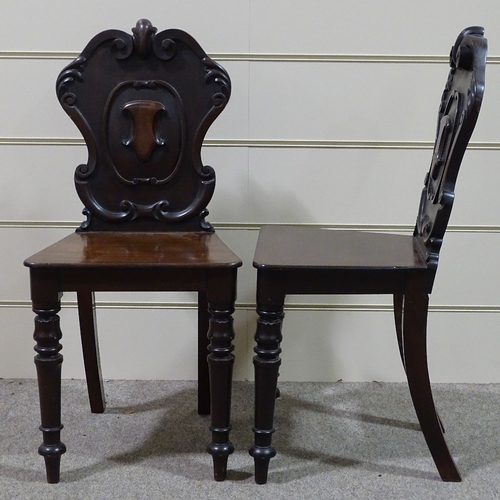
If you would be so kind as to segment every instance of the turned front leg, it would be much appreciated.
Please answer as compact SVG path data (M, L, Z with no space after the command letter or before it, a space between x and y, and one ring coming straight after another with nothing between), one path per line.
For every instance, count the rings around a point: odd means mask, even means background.
M229 433L231 429L230 421L231 389L234 360L232 340L234 339L233 319L234 305L209 304L210 315L208 336L210 341L208 359L210 382L210 394L212 442L208 445L207 450L213 458L215 480L221 481L226 480L228 456L233 453L234 447L229 438Z
M35 358L38 379L41 415L41 424L40 429L43 434L43 442L39 449L39 453L44 457L46 466L47 482L52 483L58 483L60 474L60 457L66 451L66 447L60 440L60 432L63 427L61 423L61 372L63 357L60 352L62 347L59 342L62 336L59 324L59 307L50 309L32 309L36 312L34 338L36 342L35 350L37 354Z
M277 388L277 383L281 361L279 355L281 351L280 345L282 338L281 331L282 321L284 316L282 306L274 311L264 310L258 303L257 308L258 317L255 339L257 344L254 350L256 354L253 360L255 369L255 424L253 429L255 436L254 444L248 453L254 458L255 466L255 480L257 484L266 484L270 459L276 455L275 449L271 446L272 436L274 432L273 421Z

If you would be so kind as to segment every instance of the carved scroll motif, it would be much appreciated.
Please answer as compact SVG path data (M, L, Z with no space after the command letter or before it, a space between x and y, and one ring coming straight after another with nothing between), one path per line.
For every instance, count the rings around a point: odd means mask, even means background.
M108 228L107 223L131 222L142 219L132 227L142 227L144 218L174 224L179 228L211 230L211 226L205 222L206 209L215 188L215 170L201 161L201 150L206 132L228 102L231 86L229 77L225 70L210 58L190 35L180 30L171 29L160 32L147 20L141 19L129 34L119 30L109 30L96 35L87 45L81 55L60 73L57 84L57 93L62 106L81 131L88 149L88 162L75 170L75 187L86 208L87 220L80 229Z

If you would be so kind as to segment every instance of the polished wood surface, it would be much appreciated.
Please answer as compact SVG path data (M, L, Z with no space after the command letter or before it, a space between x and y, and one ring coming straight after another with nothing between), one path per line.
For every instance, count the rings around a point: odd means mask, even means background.
M229 74L208 56L189 34L176 29L159 32L148 20L141 19L130 34L117 30L109 30L96 35L77 58L61 71L56 84L60 104L83 134L88 150L88 162L76 168L74 179L77 192L84 205L85 220L76 232L26 259L25 264L30 270L31 298L35 315L35 361L39 385L43 443L38 450L45 460L48 483L59 482L61 455L67 450L61 439L61 401L62 335L59 314L63 292L76 291L84 362L91 410L98 413L105 411L105 400L99 355L94 291L195 291L198 295L198 348L191 361L198 366L198 414L211 414L211 440L206 449L212 455L214 478L219 481L226 479L228 457L234 448L229 438L234 340L233 318L237 271L242 262L219 238L206 218L208 205L215 187L215 169L202 164L200 152L204 136L211 124L227 105L231 88ZM145 342L147 333L137 328L137 342Z
M260 231L257 248L254 257L254 267L259 268L299 268L328 269L332 267L345 268L374 268L391 269L396 268L421 269L427 267L423 250L419 248L418 243L412 236L396 234L373 233L360 231L330 230L301 226L263 226Z
M30 267L48 267L52 266L85 267L97 266L126 267L147 267L151 266L183 268L198 267L212 268L217 267L237 267L241 265L241 261L220 239L215 233L190 232L180 233L114 232L78 232L70 235L27 259L24 264Z
M261 229L254 258L254 265L257 269L257 322L254 364L255 370L255 440L250 452L255 462L255 481L261 485L267 482L270 459L277 454L272 445L273 425L279 371L285 299L288 294L392 294L397 340L415 410L423 434L441 478L445 481L461 481L460 475L444 439L442 426L434 405L427 364L426 348L428 303L436 272L439 254L454 198L454 188L460 164L477 119L483 96L487 44L481 28L473 27L465 30L459 35L450 55L450 71L439 109L436 140L430 167L425 179L413 236L350 231L331 230L297 226L266 226ZM313 335L314 331L305 331L304 335Z

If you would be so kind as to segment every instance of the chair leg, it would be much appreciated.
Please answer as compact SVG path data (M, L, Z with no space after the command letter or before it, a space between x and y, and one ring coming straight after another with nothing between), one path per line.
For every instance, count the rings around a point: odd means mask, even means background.
M426 334L428 307L428 294L421 290L417 282L409 285L406 292L404 302L403 335L403 344L404 360L410 392L419 422L426 441L439 473L443 481L461 481L460 475L447 446L436 410L432 394L428 370L426 347Z
M260 484L266 484L270 459L276 455L275 449L271 446L272 436L274 432L273 421L275 405L277 394L277 383L281 361L279 355L281 351L280 345L282 338L281 331L283 316L283 307L275 311L267 311L258 304L257 311L259 315L255 339L257 344L254 350L256 354L253 361L255 369L255 424L253 429L255 436L254 444L248 453L254 458L255 468L255 483Z
M403 337L403 316L404 294L394 294L394 315L396 331L398 343L399 350L403 366L406 373L405 358L404 354ZM445 431L443 424L438 414L438 418L443 434Z
M105 401L103 384L101 372L99 351L96 324L94 293L89 291L78 291L77 297L80 328L83 356L90 404L92 413L103 413L105 408Z
M231 429L230 419L232 375L234 360L232 340L234 339L234 334L232 313L234 312L234 302L222 304L211 303L209 298L209 309L210 315L208 336L210 341L208 359L210 382L211 406L211 422L212 442L207 446L207 450L213 457L214 475L215 481L222 481L226 479L228 458L234 451L234 447L229 438L229 433Z
M207 293L199 291L198 296L198 412L201 416L210 414L210 386L208 362L207 358L208 354L209 340L208 336L209 322L210 315L208 310Z
M59 318L58 313L61 306L42 308L39 303L33 310L37 315L35 319L35 325L34 338L37 343L35 347L36 354L35 359L39 389L41 417L41 424L40 429L43 434L43 442L38 451L45 458L47 483L58 483L60 476L60 465L61 455L65 453L66 447L60 440L60 433L63 427L61 423L61 373L63 357L60 353L62 347L59 342L62 336L59 324Z
M393 299L393 306L395 325L398 344L400 355L404 367L405 363L403 345L403 304L404 294L394 294Z

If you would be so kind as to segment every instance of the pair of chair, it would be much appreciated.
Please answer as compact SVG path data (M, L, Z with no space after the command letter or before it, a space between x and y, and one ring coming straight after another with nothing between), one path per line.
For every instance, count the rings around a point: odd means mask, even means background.
M156 31L148 20L140 20L131 35L111 29L94 37L78 58L63 70L57 79L57 93L62 106L80 129L88 148L88 163L76 168L75 182L87 219L76 232L24 261L30 269L31 295L35 317L36 364L39 383L43 441L38 451L45 459L48 482L59 482L61 456L66 450L61 438L61 333L58 314L64 291L77 291L83 352L91 410L103 413L105 404L100 370L95 317L94 291L198 291L198 413L211 415L212 441L207 448L213 459L215 480L224 480L233 446L229 439L234 330L231 322L236 293L236 273L242 261L221 242L205 219L215 184L215 172L201 162L200 151L207 129L229 101L231 81L225 70L208 57L192 37L179 30ZM450 54L451 69L439 110L437 137L431 165L423 191L413 236L391 235L285 226L268 226L261 229L254 262L257 272L257 324L255 356L255 443L249 452L255 459L256 483L266 483L270 459L276 454L271 444L284 303L286 294L393 294L397 337L415 409L425 438L443 481L457 481L461 479L445 442L432 397L426 358L426 324L428 301L437 268L439 252L453 202L455 178L479 112L484 89L486 42L482 28L472 27L461 32Z

